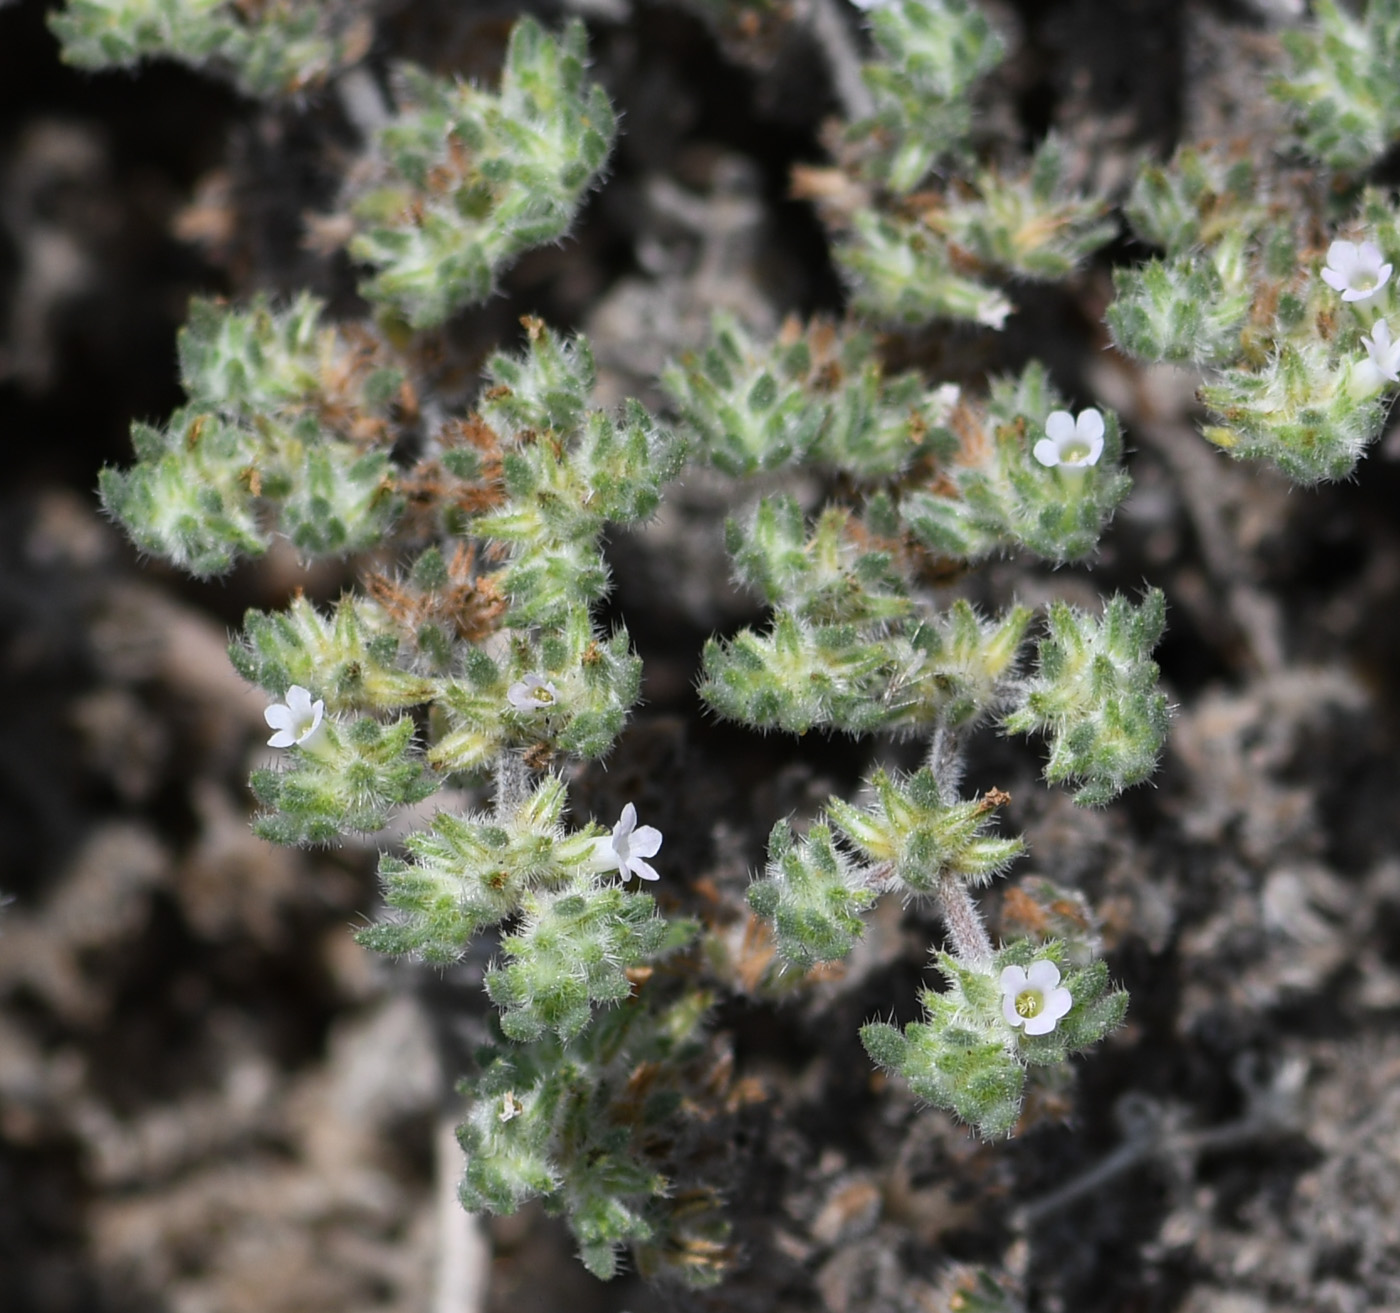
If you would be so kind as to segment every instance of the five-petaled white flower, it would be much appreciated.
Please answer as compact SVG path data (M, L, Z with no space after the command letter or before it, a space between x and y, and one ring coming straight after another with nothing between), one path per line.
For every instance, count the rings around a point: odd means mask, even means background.
M1105 425L1102 415L1097 409L1089 408L1080 412L1077 419L1067 411L1059 410L1052 412L1047 418L1045 428L1046 436L1035 443L1033 450L1034 458L1044 466L1071 469L1082 469L1095 464L1103 452Z
M1059 985L1060 973L1055 964L1047 960L1037 960L1026 970L1019 966L1006 966L1000 976L1003 1015L1008 1024L1014 1028L1023 1027L1027 1035L1043 1035L1053 1031L1058 1021L1070 1010L1073 1000L1071 991Z
M1393 267L1388 261L1384 263L1381 249L1371 241L1356 243L1341 240L1332 242L1328 251L1326 265L1321 271L1321 276L1326 283L1340 293L1345 302L1366 301L1381 291L1389 280Z
M309 691L298 685L292 685L287 691L285 704L275 703L265 708L264 715L267 725L276 731L268 741L269 746L283 748L306 743L321 726L324 714L324 700L318 699L313 703Z
M1400 382L1400 341L1393 341L1388 323L1385 319L1380 319L1374 324L1370 336L1362 337L1362 343L1366 348L1370 362L1381 376L1393 382Z
M635 806L629 802L623 809L620 819L610 835L594 840L594 862L602 869L614 868L625 878L633 874L645 880L658 880L660 874L643 859L654 856L661 846L663 837L659 830L651 826L636 827L637 816Z
M537 674L531 673L510 686L507 692L507 701L516 710L530 712L552 707L558 700L558 691L553 682L543 678Z

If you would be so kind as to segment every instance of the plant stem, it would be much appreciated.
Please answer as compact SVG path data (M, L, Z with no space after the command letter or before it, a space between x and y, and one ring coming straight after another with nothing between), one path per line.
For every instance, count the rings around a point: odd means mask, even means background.
M933 773L944 802L950 804L957 799L964 767L961 737L956 730L952 730L940 723L934 731L926 756L926 765Z
M498 820L505 821L513 815L524 800L529 789L530 771L519 754L507 749L500 753L496 762L496 781L495 812Z
M956 875L945 874L939 882L938 894L942 915L952 943L954 956L969 966L982 964L992 960L993 948L977 906L966 886ZM926 764L933 774L944 802L949 805L957 801L964 765L961 739L957 732L940 723L934 731L926 756Z
M989 962L993 955L993 948L976 904L965 885L955 876L947 875L940 881L938 893L941 912L952 943L954 956L965 965L976 966Z

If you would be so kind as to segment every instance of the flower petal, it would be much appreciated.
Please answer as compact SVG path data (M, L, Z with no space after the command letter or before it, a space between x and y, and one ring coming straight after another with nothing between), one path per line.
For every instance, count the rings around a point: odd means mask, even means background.
M1349 279L1359 265L1361 252L1356 244L1346 240L1338 240L1331 243L1328 250L1326 263L1329 269L1334 271L1344 279Z
M638 857L649 857L654 856L661 846L663 841L663 834L655 827L648 825L637 828L630 837L630 851Z
M1105 431L1105 424L1102 414L1095 408L1087 408L1079 413L1075 427L1076 436L1083 442L1091 446L1097 441L1101 442Z
M1047 467L1053 468L1060 463L1059 448L1057 444L1049 438L1042 438L1036 442L1033 448L1033 455L1038 462Z
M300 725L301 731L296 741L300 744L307 742L315 735L321 726L324 714L324 701L319 699L310 707L310 716L303 718Z
M1045 427L1046 435L1058 445L1074 439L1076 435L1076 426L1074 418L1068 411L1057 410L1050 413L1046 420Z
M1061 978L1059 969L1052 961L1042 959L1032 963L1026 974L1026 980L1029 987L1047 994L1058 986Z
M613 837L617 840L624 840L632 833L636 826L637 816L635 806L630 802L624 806L619 820L613 831Z
M309 691L300 685L292 685L288 690L286 696L286 704L296 718L302 720L308 719L312 714L312 699Z
M1055 1028L1056 1019L1043 1010L1038 1014L1025 1022L1025 1032L1029 1035L1041 1035L1049 1033Z
M639 878L649 881L655 881L660 879L659 873L646 862L634 856L629 863L629 870Z
M1052 990L1045 995L1043 1008L1041 1015L1051 1017L1052 1023L1056 1022L1068 1013L1073 1003L1073 997L1071 991L1063 987Z
M292 746L297 740L293 731L289 728L281 728L267 742L269 747L284 748Z
M1003 1016L1007 1023L1014 1028L1022 1027L1027 1020L1019 1014L1016 1009L1017 991L1007 991L1003 996L1002 1002Z
M1017 965L1009 965L1002 970L999 979L999 987L1003 993L1009 996L1013 996L1023 990L1028 982L1027 974L1023 968Z
M289 729L293 723L294 717L290 708L280 703L276 703L264 708L264 718L269 727L280 730Z
M624 868L622 860L614 845L612 836L608 835L593 839L593 849L591 861L601 870L613 869L621 872Z

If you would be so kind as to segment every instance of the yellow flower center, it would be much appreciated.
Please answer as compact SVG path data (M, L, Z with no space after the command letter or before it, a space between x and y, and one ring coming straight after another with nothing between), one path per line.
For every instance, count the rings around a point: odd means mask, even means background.
M1017 1015L1024 1019L1029 1019L1038 1015L1044 1006L1044 999L1042 994L1039 990L1028 988L1018 994L1014 1005Z

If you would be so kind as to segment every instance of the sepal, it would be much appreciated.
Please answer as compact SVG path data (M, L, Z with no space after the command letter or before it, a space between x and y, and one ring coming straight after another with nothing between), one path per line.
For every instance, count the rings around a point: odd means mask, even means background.
M818 328L802 334L791 324L775 342L761 347L732 315L715 314L707 347L667 367L662 377L663 387L674 401L700 452L718 469L733 476L744 476L801 461L816 441L827 417L827 401L810 385L815 359L823 347L831 348L830 329Z
M925 768L902 779L879 769L868 782L874 795L873 805L862 809L833 796L827 803L826 814L845 838L897 891L910 895L934 895L943 881L951 879L970 885L984 885L1007 868L1025 848L1022 839L997 837L983 833L1006 795L990 795L966 801L945 801L932 770Z
M790 495L762 499L744 524L730 520L726 527L726 542L740 582L760 593L771 604L781 604L808 622L823 624L884 624L908 616L912 608L896 564L895 544L876 541L843 509L831 506L820 515L809 536L800 505Z
M1046 137L1019 176L1005 176L991 169L979 172L972 195L960 188L946 190L919 213L925 227L952 245L962 264L970 257L986 269L1046 282L1067 278L1088 256L1114 239L1119 229L1103 201L1078 195L1066 185L1065 145L1053 134Z
M564 1215L588 1269L603 1280L618 1273L622 1250L631 1247L638 1267L651 1278L672 1278L693 1289L718 1282L733 1255L715 1191L699 1183L679 1190L661 1170L660 1145L673 1144L686 1125L688 1102L681 1096L703 1078L702 1020L711 1000L706 994L690 993L664 1009L650 1009L633 1002L603 1014L589 1031L566 1043L551 1034L531 1043L487 1048L478 1055L482 1074L460 1086L471 1107L457 1134L466 1155L466 1173L459 1191L463 1206L472 1211L513 1212L529 1199L542 1198L547 1212Z
M443 772L476 771L489 768L498 753L510 747L547 748L550 753L595 758L604 755L614 743L640 693L641 661L631 651L626 633L619 632L606 639L596 634L587 610L577 607L567 610L563 624L531 636L515 634L506 657L498 661L479 648L470 649L463 660L464 674L441 684L437 704L445 724L427 756L434 768ZM547 707L521 710L509 702L510 687L531 674L546 680L553 687L553 700Z
M968 964L941 953L937 962L946 984L942 991L925 990L922 999L925 1021L910 1023L902 1032L888 1023L874 1022L862 1027L861 1038L872 1059L881 1068L904 1078L919 1097L955 1113L988 1138L1010 1134L1017 1126L1028 1067L1058 1065L1069 1054L1099 1041L1120 1023L1127 1006L1127 994L1110 987L1106 968L1099 962L1068 970L1060 978L1060 986L1069 991L1068 1009L1047 1034L1029 1035L1007 1023L1001 978L1005 967L1027 968L1037 961L1062 962L1063 948L1055 940L1038 946L1023 940L1000 950L984 963Z
M653 898L610 884L601 886L584 876L563 889L538 889L527 892L520 903L518 928L500 941L506 961L486 972L486 989L501 1012L500 1025L508 1039L529 1043L550 1030L566 1041L588 1026L594 1005L619 1003L630 995L631 985L626 972L653 959L667 942L667 923L657 915Z
M364 57L373 33L354 7L297 0L278 0L252 8L226 0L69 0L63 9L49 16L50 28L61 42L64 61L84 69L129 68L146 59L169 58L198 67L210 67L231 78L243 93L257 97L292 96Z
M595 830L567 834L562 823L566 800L563 782L549 775L505 822L487 814L456 815L439 811L428 828L406 837L407 861L386 854L380 861L380 878L391 914L385 921L359 932L360 942L377 951L419 957L432 963L447 964L458 961L475 935L518 912L529 889L564 888L592 855Z
M877 323L917 328L939 319L967 321L1000 330L1014 307L1002 292L960 272L951 259L947 241L920 222L863 209L853 215L850 229L835 245L833 256L852 287L852 308Z

